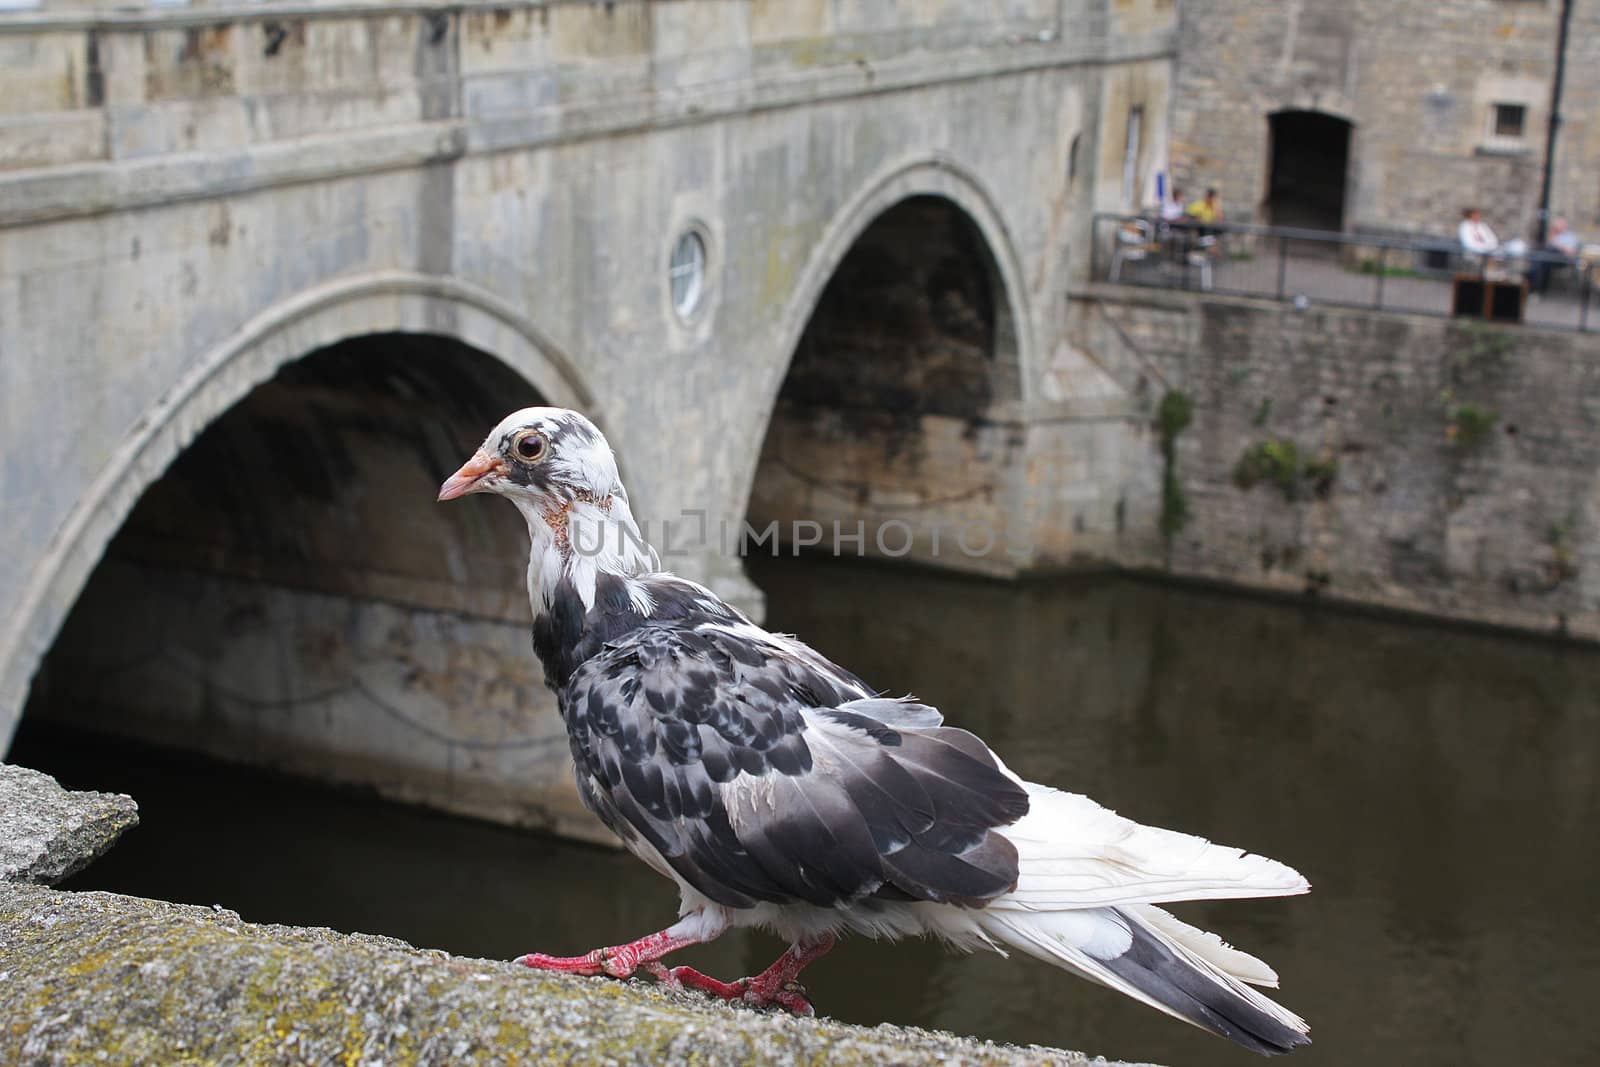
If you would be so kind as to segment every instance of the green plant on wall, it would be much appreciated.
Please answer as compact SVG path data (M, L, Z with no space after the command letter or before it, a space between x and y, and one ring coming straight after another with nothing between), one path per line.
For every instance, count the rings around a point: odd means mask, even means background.
M1579 570L1575 545L1576 541L1577 519L1575 514L1569 514L1565 519L1551 523L1546 532L1545 542L1552 550L1551 576L1554 583L1559 583L1577 576Z
M1257 442L1247 447L1234 467L1233 480L1236 486L1247 491L1262 483L1273 485L1291 502L1300 499L1308 492L1324 499L1330 495L1338 472L1338 460L1331 455L1304 459L1293 439L1275 438Z
M1160 532L1168 541L1186 526L1190 515L1187 499L1177 475L1176 444L1178 437L1192 423L1193 405L1189 397L1181 391L1171 390L1164 395L1158 407L1157 418L1163 461L1162 503L1159 524Z
M1268 439L1248 447L1235 466L1232 479L1239 488L1247 490L1262 482L1270 482L1289 495L1293 492L1300 470L1300 460L1297 445L1290 439Z
M1470 453L1479 450L1491 439L1498 420L1498 412L1491 408L1482 408L1470 403L1462 403L1447 409L1446 439L1461 453Z

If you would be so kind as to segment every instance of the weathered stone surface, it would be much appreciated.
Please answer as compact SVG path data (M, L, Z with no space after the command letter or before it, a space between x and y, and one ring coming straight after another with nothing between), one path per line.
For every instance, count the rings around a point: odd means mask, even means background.
M386 938L244 923L235 913L99 893L70 894L25 885L0 885L0 1062L39 1064L90 1062L103 1053L109 1062L221 1064L576 1064L901 1064L1107 1064L1080 1054L1038 1047L1016 1048L884 1025L872 1029L763 1013L647 985L537 974L508 963L456 958Z
M1379 231L1405 229L1453 235L1462 208L1478 204L1501 238L1530 237L1538 200L1561 5L1469 0L1446 4L1417 0L1320 0L1316 3L1257 0L1207 0L1183 4L1171 150L1173 176L1193 194L1217 185L1231 219L1262 220L1272 195L1272 137L1269 117L1284 111L1311 111L1351 122L1346 226ZM1551 178L1551 206L1588 232L1597 222L1592 189L1597 130L1593 124L1570 119L1591 114L1600 95L1600 23L1592 6L1574 4L1565 75L1562 132ZM1496 104L1525 107L1519 132L1496 135Z
M137 806L129 796L94 792L68 792L47 774L0 763L0 882L13 881L53 885L79 870L106 851L124 831L138 824Z
M1261 301L1173 293L1133 294L1106 289L1080 299L1082 348L1097 347L1110 321L1146 364L1152 399L1169 389L1188 394L1194 421L1175 441L1176 471L1191 518L1165 550L1158 539L1159 485L1130 505L1120 563L1289 593L1306 594L1490 624L1600 639L1600 411L1600 371L1591 337L1432 318L1317 307L1304 311ZM1250 451L1270 445L1289 457L1283 483L1241 484L1241 463Z

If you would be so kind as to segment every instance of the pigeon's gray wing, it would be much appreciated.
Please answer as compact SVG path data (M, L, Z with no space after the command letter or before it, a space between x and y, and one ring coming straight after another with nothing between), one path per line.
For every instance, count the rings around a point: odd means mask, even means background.
M926 729L941 726L943 722L943 716L937 709L919 703L909 698L891 698L877 697L857 700L840 705L838 710L865 716L891 727Z
M1013 888L1018 875L1015 849L993 829L1012 823L1028 811L1027 794L974 735L939 725L939 713L922 705L873 697L859 681L803 644L745 625L647 626L609 644L580 668L561 694L582 793L592 808L626 840L646 842L682 879L713 901L740 908L762 901L830 906L867 897L979 904Z

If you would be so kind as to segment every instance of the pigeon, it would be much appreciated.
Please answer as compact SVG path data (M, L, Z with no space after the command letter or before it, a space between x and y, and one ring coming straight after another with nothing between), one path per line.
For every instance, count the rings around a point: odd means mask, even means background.
M809 1016L815 1009L797 976L847 932L888 939L932 935L960 949L1018 950L1263 1054L1276 1054L1309 1043L1307 1023L1252 987L1277 987L1277 975L1266 963L1179 919L1157 905L1192 900L1283 896L1308 892L1308 881L1284 864L1180 832L1141 825L1078 795L1022 780L975 734L945 725L940 711L913 698L890 698L794 637L767 631L698 582L666 572L633 517L612 449L591 420L571 410L533 406L507 416L438 492L440 502L487 491L508 498L525 518L532 544L527 579L533 615L533 644L567 729L580 799L635 855L681 890L679 921L657 933L574 957L526 954L516 962L540 970L620 978L642 971L671 987ZM790 946L763 973L729 982L661 961L673 951L712 940L733 927L764 927Z

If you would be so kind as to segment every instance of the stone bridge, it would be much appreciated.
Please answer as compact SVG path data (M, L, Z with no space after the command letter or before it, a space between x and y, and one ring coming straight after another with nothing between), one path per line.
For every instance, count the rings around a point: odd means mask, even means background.
M1064 344L1068 284L1083 276L1091 212L1126 207L1160 168L1173 56L1173 0L760 0L110 3L4 0L0 19L0 753L21 720L58 720L321 775L508 821L582 829L561 790L565 744L527 647L523 535L512 509L485 501L435 508L434 488L507 409L539 401L586 409L610 435L639 511L659 543L667 522L715 531L673 542L672 565L759 609L733 540L715 532L787 519L867 524L862 550L999 573L1149 549L1157 474L1129 381ZM983 527L952 552L950 530Z

